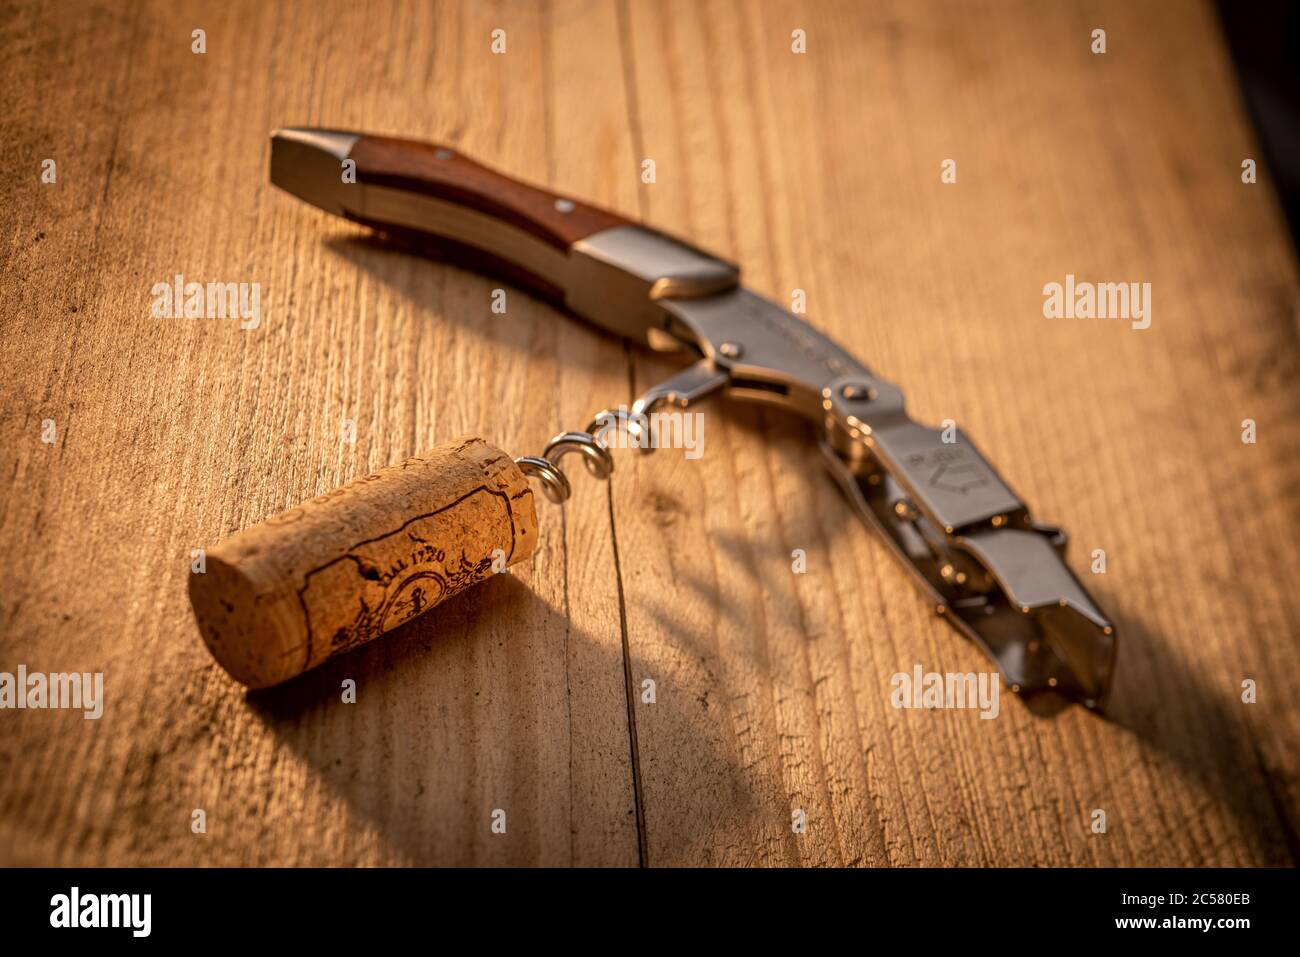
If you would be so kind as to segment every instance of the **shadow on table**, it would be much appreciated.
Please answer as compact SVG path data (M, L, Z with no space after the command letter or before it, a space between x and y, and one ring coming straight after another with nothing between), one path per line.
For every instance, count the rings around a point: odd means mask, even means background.
M1243 708L1230 676L1219 670L1217 685L1203 671L1191 667L1167 640L1124 614L1114 616L1120 640L1114 687L1107 705L1105 718L1134 735L1143 747L1172 762L1182 777L1214 802L1225 806L1254 845L1243 857L1274 865L1296 865L1300 857L1295 831L1295 808L1288 808L1266 766L1238 708Z
M511 575L501 575L453 598L372 643L333 660L283 686L245 695L252 712L381 838L388 858L410 864L637 864L642 857L620 636L597 641L577 630L567 630L564 617ZM757 806L746 777L728 755L700 756L695 761L717 773L709 782L649 766L640 772L654 779L655 806L648 810L661 835L662 857L673 855L674 816L688 814L704 792L741 822L770 810ZM662 693L655 704L654 720L666 728L692 729L694 699ZM507 835L491 833L493 810L506 810ZM356 681L357 704L342 702L342 683Z
M533 353L539 341L545 342L563 323L574 323L613 343L620 341L596 327L552 308L506 279L492 279L429 254L416 242L377 234L333 235L322 243L331 252L440 322L454 323L481 338L483 348ZM532 309L510 309L510 323L490 314L486 290L481 296L474 293L474 284L485 284L488 289L500 285L508 289L512 306L516 298L533 303ZM600 358L597 350L574 350L563 355L566 370L585 362L584 371L592 371Z

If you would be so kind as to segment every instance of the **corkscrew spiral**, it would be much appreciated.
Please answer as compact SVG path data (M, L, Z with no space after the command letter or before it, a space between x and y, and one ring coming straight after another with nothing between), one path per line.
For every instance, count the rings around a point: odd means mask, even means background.
M573 452L581 454L588 472L596 478L607 481L614 468L613 458L603 440L612 431L621 428L637 439L636 445L643 451L650 451L653 445L642 440L646 430L644 415L635 409L631 412L625 409L601 411L585 431L569 431L558 434L548 443L541 456L523 456L515 459L516 463L527 476L538 479L547 498L555 504L563 504L572 496L572 486L568 477L560 466L562 459Z

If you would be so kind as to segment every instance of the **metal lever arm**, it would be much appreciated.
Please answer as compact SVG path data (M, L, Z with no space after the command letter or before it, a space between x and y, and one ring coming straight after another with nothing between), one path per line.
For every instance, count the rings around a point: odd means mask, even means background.
M1115 630L1064 562L1065 534L1032 520L1029 509L960 430L934 430L909 418L901 390L871 372L831 340L782 308L742 288L707 298L664 302L673 320L669 329L729 375L726 390L732 397L785 408L819 424L823 433L820 445L826 465L863 520L881 534L933 602L935 609L992 656L1013 689L1020 692L1056 691L1093 708L1100 707L1110 682L1115 652Z

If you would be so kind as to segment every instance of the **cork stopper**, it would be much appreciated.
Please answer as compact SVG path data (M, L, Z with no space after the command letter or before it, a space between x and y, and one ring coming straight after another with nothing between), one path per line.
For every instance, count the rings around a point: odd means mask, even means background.
M531 556L538 538L534 498L527 479L509 456L479 438L463 437L362 478L240 532L206 552L206 572L190 575L189 594L199 630L209 650L231 676L251 688L264 688L286 681L341 653L368 642L485 578Z

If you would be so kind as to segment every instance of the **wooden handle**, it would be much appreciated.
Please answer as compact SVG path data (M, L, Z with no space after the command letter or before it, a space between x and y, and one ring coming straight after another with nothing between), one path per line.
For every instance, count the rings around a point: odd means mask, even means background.
M626 219L606 210L523 183L478 163L443 145L388 137L360 135L348 155L356 164L357 182L366 187L366 210L346 213L352 219L405 241L425 254L488 275L499 276L557 306L564 304L567 254L573 244L602 230L629 224Z
M674 323L659 299L704 297L729 292L738 286L738 269L729 263L607 211L509 178L444 146L342 130L288 126L271 133L271 181L285 191L332 214L342 216L413 245L419 251L504 279L614 334L647 344Z
M513 179L442 145L396 138L362 135L351 150L350 157L356 162L358 183L383 186L433 198L470 208L529 232L562 251L578 241L604 229L628 223L619 215Z
M190 575L190 598L202 638L218 662L237 680L253 689L284 682L340 653L370 641L469 586L531 556L537 541L536 512L529 482L510 457L478 438L464 437L377 472L234 535L206 553L206 571Z

